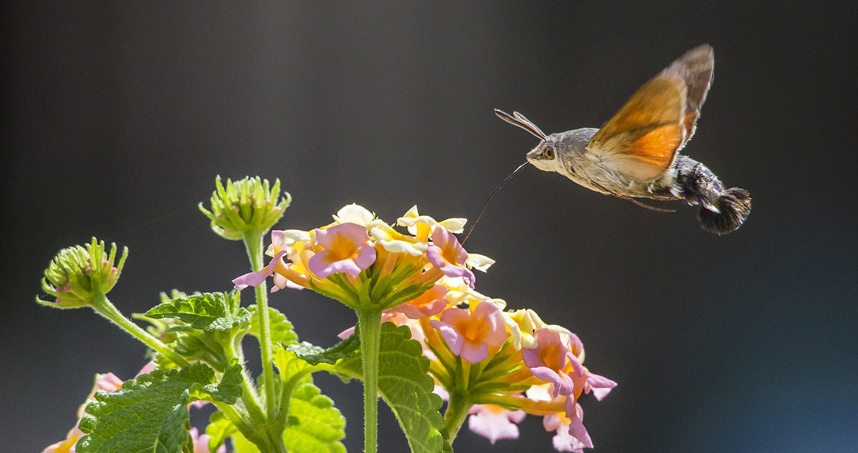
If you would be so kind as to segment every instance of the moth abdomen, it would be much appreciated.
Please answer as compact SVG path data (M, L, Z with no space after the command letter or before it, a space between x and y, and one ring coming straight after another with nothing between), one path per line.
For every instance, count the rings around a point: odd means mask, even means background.
M708 232L719 235L727 234L739 228L747 218L751 209L751 198L749 192L740 188L735 187L727 190L719 196L716 202L717 212L713 211L708 208L701 206L698 212L697 217L701 227Z
M743 189L734 187L726 189L714 173L701 163L686 156L679 156L676 165L676 186L673 193L682 198L690 205L700 205L697 217L701 227L708 232L719 235L727 234L739 228L747 218L751 209L751 198L749 192Z

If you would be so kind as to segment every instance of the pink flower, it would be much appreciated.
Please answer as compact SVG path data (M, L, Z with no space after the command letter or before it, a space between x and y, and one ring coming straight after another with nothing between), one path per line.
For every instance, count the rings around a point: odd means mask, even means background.
M236 290L242 290L250 286L255 287L263 283L267 278L273 274L275 269L280 262L283 255L289 250L282 248L263 269L255 272L251 272L238 277L232 281ZM283 244L283 231L274 230L271 234L273 244Z
M442 313L440 320L430 320L430 325L438 330L452 352L470 363L478 363L488 358L488 347L500 347L508 337L503 319L497 306L489 302L478 303L472 311L465 309L449 308Z
M586 448L593 448L593 443L586 429L583 424L583 410L579 404L571 402L575 400L571 397L567 399L567 410L566 417L569 421L568 434L569 434L580 442Z
M602 376L591 373L586 371L587 378L584 384L584 392L588 393L592 392L595 398L600 401L611 391L611 389L617 386L616 382Z
M96 377L95 387L99 390L104 391L108 393L112 393L121 388L124 382L114 374L110 372L103 374L97 374Z
M155 368L155 364L154 361L150 361L135 375L135 379L140 376L144 374L148 374L152 372Z
M475 277L472 271L468 269L464 265L468 257L468 255L456 238L454 234L448 231L438 224L431 235L432 239L433 245L429 246L426 252L428 260L445 275L449 277L462 277L469 286L473 289Z
M561 414L556 415L547 415L543 417L543 425L546 431L557 431L552 440L555 450L562 452L570 452L581 453L586 446L583 442L570 434L570 420L565 417Z
M192 453L209 453L210 451L208 444L210 439L210 436L206 434L199 434L197 428L195 427L190 429L190 433L192 440L194 449ZM226 453L226 445L222 444L216 451L216 453Z
M376 261L376 250L368 244L369 238L365 227L354 223L344 223L325 229L315 229L316 244L322 246L324 250L312 256L308 261L309 270L321 278L325 278L335 273L345 273L352 276L357 276L362 270L366 269Z
M432 316L441 312L447 305L446 295L449 291L444 285L436 284L434 287L425 292L420 296L406 303L390 309L391 312L400 312L412 319L417 319L428 316Z
M495 405L473 405L469 413L471 414L469 418L469 429L475 433L487 438L493 444L499 439L517 439L519 436L519 430L516 424L521 422L527 414L522 410L510 411Z
M539 328L534 335L537 346L536 348L523 348L521 352L524 363L530 370L533 375L545 381L553 383L553 394L554 398L559 394L568 395L572 394L575 387L574 379L563 371L570 362L576 375L583 377L583 368L577 358L569 350L562 340L561 333L547 328Z

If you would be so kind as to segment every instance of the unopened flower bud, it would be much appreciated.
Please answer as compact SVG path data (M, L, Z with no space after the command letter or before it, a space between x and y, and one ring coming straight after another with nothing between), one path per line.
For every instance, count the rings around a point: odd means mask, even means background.
M91 243L86 247L78 245L61 250L55 257L45 271L42 281L42 288L48 294L56 298L54 302L35 299L41 304L57 308L77 308L90 305L96 296L106 294L113 288L119 277L127 256L128 251L125 247L118 266L114 266L117 251L117 247L113 243L108 256L103 240L99 243L94 237Z
M225 239L242 240L248 232L256 232L263 233L269 230L283 215L291 201L291 197L288 193L284 192L285 199L280 200L280 183L277 179L272 187L268 180L257 177L247 177L234 182L228 179L225 188L218 176L216 180L217 190L212 193L210 210L206 209L201 202L199 208L211 221L211 227L214 232Z

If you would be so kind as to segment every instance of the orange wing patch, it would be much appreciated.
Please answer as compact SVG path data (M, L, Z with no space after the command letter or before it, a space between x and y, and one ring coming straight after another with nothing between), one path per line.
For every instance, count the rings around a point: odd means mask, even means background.
M659 126L632 142L627 152L617 156L615 163L619 171L640 180L648 180L656 177L671 165L676 150L683 142L684 128L678 124Z
M601 154L612 156L617 167L621 172L638 179L653 179L670 166L678 149L684 140L689 119L685 112L687 87L682 78L672 74L660 74L648 82L632 95L620 111L603 126L589 142L588 149L598 150ZM690 121L693 128L694 119Z
M638 161L665 168L670 165L673 159L673 152L683 140L683 128L677 124L672 124L655 128L646 134L631 143L632 150L631 154L635 155Z

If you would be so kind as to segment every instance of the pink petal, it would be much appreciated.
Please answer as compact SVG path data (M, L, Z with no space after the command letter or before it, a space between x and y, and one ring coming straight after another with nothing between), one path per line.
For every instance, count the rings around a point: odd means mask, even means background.
M557 451L564 452L574 452L581 453L585 447L583 443L569 434L568 429L561 429L556 429L556 433L552 440L553 446Z
M446 300L440 300L440 299L421 306L416 306L409 303L406 303L393 308L392 310L399 312L411 319L419 319L428 316L432 316L441 312L447 305Z
M541 358L539 355L539 348L531 349L522 347L521 352L523 360L525 364L528 368L534 368L544 366Z
M535 367L530 369L531 373L538 378L553 384L553 397L556 398L559 394L568 395L572 394L574 387L574 382L570 377L547 367Z
M576 375L580 377L584 377L584 369L577 357L571 354L567 354L567 358L568 358Z
M140 375L147 374L151 373L155 368L155 364L154 361L149 361L135 376L135 378L139 377Z
M111 393L121 388L124 382L114 374L109 372L105 374L99 374L95 384L98 389L106 392Z
M348 338L354 334L355 330L355 326L353 326L343 331L339 334L338 335L339 338L344 340L344 339Z
M391 308L390 312L399 312L411 319L419 319L423 317L432 316L441 312L448 305L445 296L449 290L441 285L435 285L433 288L427 291L422 295L404 304Z
M452 326L442 321L432 320L429 325L438 330L442 337L443 337L449 348L455 355L460 355L463 347L464 339ZM445 311L442 315L442 319L448 313L453 309Z
M582 420L572 417L568 432L572 436L581 442L585 448L593 448L593 444L591 439L583 424Z
M256 287L265 281L268 276L267 268L259 271L247 273L232 280L235 289L240 291L248 287Z
M265 268L264 268L259 271L247 273L231 281L235 284L235 289L240 291L250 286L256 287L264 282L268 276L272 275L277 264L282 257L286 252L286 250L282 250L275 255Z
M285 241L285 236L282 230L272 230L271 235L271 239L272 243L278 250L283 248Z
M597 400L602 400L617 384L617 383L602 376L590 373L585 384L585 390L588 394L592 390L593 394Z
M363 270L368 268L375 262L377 254L376 250L371 246L367 245L363 245L358 248L358 254L353 260L359 269Z
M340 272L355 276L360 274L361 270L352 259L348 259L330 262L329 259L331 255L328 251L322 251L314 255L309 259L308 264L309 270L315 274L320 278L325 278L335 273Z
M562 426L561 419L556 415L547 415L543 417L543 425L546 431L552 431L556 430Z
M459 354L461 358L471 363L478 363L484 360L488 357L488 346L485 342L476 343L465 341L462 347L461 353Z
M506 411L497 413L483 408L469 417L469 428L475 433L487 438L493 444L500 439L515 439L519 437L519 431L518 426L511 422Z
M527 414L523 411L522 410L518 410L516 411L509 411L508 410L507 415L510 421L517 424L521 422L525 418Z
M443 387L437 384L436 383L433 389L433 392L441 397L443 401L449 401L449 392Z
M467 259L468 254L467 253L457 239L455 235L441 226L436 226L432 234L432 242L443 249L452 248L456 251L456 263L451 264L464 264Z
M341 236L356 244L361 244L369 240L366 227L353 223L344 223L324 229L315 229L316 243L327 249L333 247L334 240L337 236Z
M499 347L507 340L508 336L502 316L497 306L491 303L480 303L474 310L473 315L489 325L489 330L487 334L482 340L487 344L494 347Z
M472 288L474 288L475 275L467 268L456 263L450 263L444 259L442 250L439 246L432 245L427 248L426 255L431 264L443 272L443 274L449 277L462 277L465 282Z
M465 321L469 319L471 315L468 310L459 308L450 308L442 313L441 318L440 318L443 323L454 324L460 321Z

